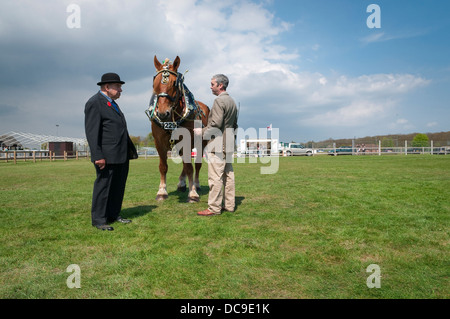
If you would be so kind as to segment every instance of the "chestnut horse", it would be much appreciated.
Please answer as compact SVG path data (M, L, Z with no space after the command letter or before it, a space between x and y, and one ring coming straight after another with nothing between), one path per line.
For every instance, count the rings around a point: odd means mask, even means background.
M195 182L193 176L193 167L191 159L191 151L194 147L194 138L193 129L195 120L201 120L203 126L207 125L208 118L210 110L206 105L201 102L195 101L193 96L184 84L184 76L177 71L180 64L180 58L177 56L172 65L167 58L163 64L160 63L155 54L154 63L157 72L153 81L153 94L151 99L149 108L146 112L151 122L152 133L160 160L159 168L160 174L160 182L159 189L157 193L156 200L164 200L168 198L166 180L168 151L172 151L173 147L176 143L172 138L172 133L178 128L182 127L189 131L190 143L189 154L184 154L183 167L182 174L179 176L178 191L186 191L186 176L188 177L189 185L189 189L188 202L199 202L199 196L196 190L200 190L199 173L202 163L201 155L207 141L202 141L202 150L197 150L198 157L195 161ZM184 138L181 135L180 142Z

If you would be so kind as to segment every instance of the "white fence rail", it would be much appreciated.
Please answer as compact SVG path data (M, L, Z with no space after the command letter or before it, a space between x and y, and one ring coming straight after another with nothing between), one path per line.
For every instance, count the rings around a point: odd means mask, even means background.
M354 147L341 147L339 148L328 148L316 149L316 153L314 155L375 155L388 155L393 154L408 155L419 154L442 155L450 155L450 147L384 147L370 147L362 149Z
M71 159L90 158L90 151L66 151L62 154L57 154L54 152L46 150L41 151L35 150L12 150L10 151L0 151L0 162L12 162L17 163L17 161L30 161L34 162L46 160L52 161L61 160L67 161L67 160ZM158 157L158 155L153 152L149 151L139 151L139 158L147 159L148 158Z
M54 152L50 151L24 150L15 150L13 151L0 151L0 161L5 162L11 161L15 163L18 161L31 161L35 162L38 161L47 160L54 161L58 159L66 160L70 159L89 158L89 152L85 151L76 151L70 152L64 151L63 155L58 155Z
M334 156L341 155L410 155L419 154L442 155L450 155L450 146L445 147L367 147L363 148L357 147L344 147L322 148L313 148L313 152L310 154L302 153L303 156L334 155ZM290 156L289 152L281 151L277 154L271 153L271 154L267 151L253 151L251 150L244 153L238 153L237 156L242 157L284 156Z
M368 147L364 148L354 147L313 148L314 152L311 156L334 155L355 155L359 156L366 155L410 155L419 154L442 155L450 155L450 146L442 147ZM46 160L50 161L76 159L84 158L89 159L91 154L87 151L79 151L67 152L65 151L63 155L58 155L54 152L48 151L24 150L15 150L13 151L0 151L0 162L5 162L30 161L34 162ZM279 154L269 154L266 152L252 152L244 154L239 153L235 154L239 157L245 156L246 157L279 156L286 156L286 153L280 151ZM144 159L158 157L158 155L151 152L139 152L139 158Z

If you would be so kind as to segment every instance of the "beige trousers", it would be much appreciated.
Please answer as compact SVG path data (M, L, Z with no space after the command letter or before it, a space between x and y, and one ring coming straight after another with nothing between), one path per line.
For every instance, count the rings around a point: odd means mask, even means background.
M235 179L232 164L227 162L224 154L222 158L214 153L208 153L208 182L209 186L208 209L214 213L221 213L222 205L227 211L234 212L235 208Z

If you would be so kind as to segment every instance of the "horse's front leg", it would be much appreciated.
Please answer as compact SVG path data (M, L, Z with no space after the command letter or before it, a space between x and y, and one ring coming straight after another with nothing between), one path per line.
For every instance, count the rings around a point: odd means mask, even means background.
M159 189L157 193L156 200L160 201L168 198L167 188L166 181L166 177L168 169L167 161L167 157L162 156L160 159L159 169L160 173L160 182Z
M196 190L196 187L194 183L193 172L193 167L192 163L185 163L183 164L184 168L184 172L185 171L188 178L189 184L189 189L188 202L191 203L195 203L200 201L199 196Z

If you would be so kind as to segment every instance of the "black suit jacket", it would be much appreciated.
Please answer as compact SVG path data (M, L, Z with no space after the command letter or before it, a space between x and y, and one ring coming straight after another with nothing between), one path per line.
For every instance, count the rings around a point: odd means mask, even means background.
M129 159L134 159L138 157L136 150L128 134L126 121L122 111L117 112L104 95L99 92L88 100L85 106L85 131L91 153L91 161L94 162L101 159L105 159L107 164L119 164L124 163Z

